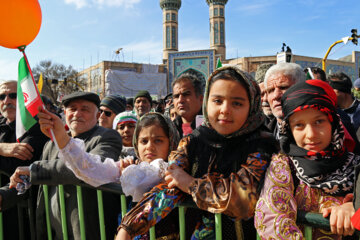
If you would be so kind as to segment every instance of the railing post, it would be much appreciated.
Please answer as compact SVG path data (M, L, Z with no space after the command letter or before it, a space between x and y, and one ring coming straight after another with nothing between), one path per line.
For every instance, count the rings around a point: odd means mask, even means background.
M126 199L125 195L122 194L120 199L121 203L121 218L122 218L126 215L127 211L127 206Z
M82 188L80 186L76 186L77 193L78 211L79 216L80 232L81 240L85 240L86 238L85 229L84 212L83 205L82 192Z
M49 201L48 190L48 186L46 185L41 186L43 187L44 200L45 206L46 223L47 230L48 240L52 240L52 235L50 222L49 209Z
M218 213L216 214L215 215L215 226L216 236L216 240L222 240L222 222L221 215L222 214Z
M312 227L306 225L304 230L305 234L303 235L305 235L305 239L308 240L312 240Z
M186 234L185 229L186 229L185 226L185 207L181 206L177 207L179 208L179 217L180 233L180 240L185 240L186 235L184 234Z
M0 240L3 240L4 239L4 235L3 232L4 234L3 227L3 216L1 211L0 213ZM0 177L0 186L2 186L1 179L1 174Z
M63 238L64 240L68 240L67 230L66 213L65 203L64 190L64 186L62 185L58 185L59 189L60 201L61 221L62 225Z
M103 204L103 199L101 190L97 190L98 207L99 217L100 230L101 240L106 240L105 227L104 215Z
M156 239L155 230L155 226L154 226L152 227L151 227L149 231L150 235L150 240L155 240Z

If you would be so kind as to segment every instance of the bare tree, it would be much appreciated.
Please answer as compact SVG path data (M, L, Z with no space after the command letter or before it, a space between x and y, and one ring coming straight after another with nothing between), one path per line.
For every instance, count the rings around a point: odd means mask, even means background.
M55 104L63 95L69 94L73 92L81 90L85 88L85 82L78 77L78 72L70 65L67 67L62 64L54 63L50 60L43 60L37 65L32 69L34 77L36 82L38 82L41 72L43 76L43 87L42 94L46 95L52 99Z

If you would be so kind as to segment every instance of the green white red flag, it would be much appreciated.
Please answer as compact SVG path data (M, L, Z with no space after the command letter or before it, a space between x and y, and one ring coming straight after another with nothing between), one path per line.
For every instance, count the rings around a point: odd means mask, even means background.
M38 112L38 107L43 105L42 101L31 72L30 72L28 64L25 58L26 57L22 57L19 62L18 74L17 95L16 120L16 137L18 141L20 137L24 135L31 127L35 125L37 121L33 118Z

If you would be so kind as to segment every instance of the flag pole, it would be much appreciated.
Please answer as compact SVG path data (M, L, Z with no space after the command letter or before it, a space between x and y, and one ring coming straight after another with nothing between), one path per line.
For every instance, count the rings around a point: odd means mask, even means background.
M26 55L25 52L26 45L24 45L19 47L18 46L19 51L23 53L24 58L30 73L33 83L38 94L40 97L40 94L37 86L34 79L33 74L31 69ZM51 138L55 145L58 150L59 150L59 147L56 139L52 129L49 130L51 137ZM42 107L45 111L46 109L41 97L40 98L42 103Z
M28 61L27 56L25 52L26 45L24 45L19 47L18 46L19 51L23 53L24 58L30 73L33 83L36 87L37 88L35 88L39 96L40 96L40 93L35 82L32 71L30 67L30 65ZM42 99L41 99L43 106L44 106Z

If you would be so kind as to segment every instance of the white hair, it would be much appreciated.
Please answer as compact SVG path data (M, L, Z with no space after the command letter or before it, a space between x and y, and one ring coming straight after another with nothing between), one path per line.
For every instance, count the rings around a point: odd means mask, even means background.
M267 82L269 77L273 75L280 74L290 77L295 83L302 81L305 81L305 74L302 69L301 66L295 63L279 63L275 65L274 65L268 69L266 73L264 79L264 84L266 89L267 87Z

